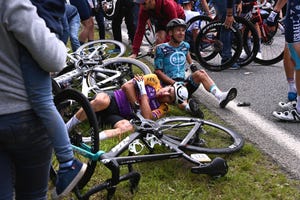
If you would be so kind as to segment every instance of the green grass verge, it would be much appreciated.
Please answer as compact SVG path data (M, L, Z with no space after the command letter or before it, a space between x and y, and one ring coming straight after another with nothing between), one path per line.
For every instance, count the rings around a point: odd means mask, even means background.
M300 181L292 179L272 160L261 152L252 144L247 140L244 146L239 152L228 155L218 155L227 160L229 167L228 174L220 178L214 178L204 175L194 174L190 172L192 165L183 159L178 159L158 161L134 164L134 169L141 174L141 179L139 183L138 190L131 194L128 180L118 185L113 199L136 199L134 200L145 199L158 200L162 199L179 200L183 199L188 200L202 199L207 200L296 200L300 200ZM84 190L88 189L110 178L110 172L105 166L99 163L92 178ZM213 115L208 109L201 107L204 111L206 120L224 124L218 117ZM91 196L91 200L102 199L106 199L106 189ZM170 115L187 115L176 108L171 107ZM120 139L118 138L107 141L109 146L117 143ZM126 172L127 168L122 165L121 172ZM210 155L212 157L217 155ZM69 197L64 199L71 199Z

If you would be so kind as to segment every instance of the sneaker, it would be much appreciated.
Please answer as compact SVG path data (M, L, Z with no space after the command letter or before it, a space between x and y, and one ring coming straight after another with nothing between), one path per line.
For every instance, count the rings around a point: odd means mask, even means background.
M229 69L233 70L237 70L240 69L240 65L239 65L236 63L234 63Z
M74 159L72 165L69 167L64 168L60 168L58 171L57 176L56 186L52 193L52 198L55 199L59 199L64 196L71 192L80 180L84 174L86 170L87 166L85 163L82 163L76 159Z
M258 57L258 59L262 60L262 53L260 52L258 52L256 56L257 59Z
M244 50L243 48L242 51L240 55L240 58L243 59L247 58L248 56Z
M297 93L293 92L288 92L288 100L291 101L296 101L297 97Z
M200 110L199 106L195 100L194 99L190 99L189 101L189 105L191 112L192 116L193 116L203 119L204 117L204 113Z
M237 90L236 88L232 88L228 91L223 93L221 98L220 101L219 105L221 108L225 108L228 103L232 100L236 98L237 94Z
M274 117L281 120L285 121L296 122L300 122L300 113L298 113L296 109L292 109L292 110L282 112L278 112L274 111L273 114Z
M297 102L295 101L291 101L286 103L284 102L279 102L278 104L281 109L285 111L291 110L296 108Z

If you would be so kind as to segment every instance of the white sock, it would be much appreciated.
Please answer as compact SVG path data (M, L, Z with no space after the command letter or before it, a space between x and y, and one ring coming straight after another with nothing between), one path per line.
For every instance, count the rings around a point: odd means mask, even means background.
M212 93L220 102L223 93L215 84L211 86L210 89L210 93Z
M294 81L290 81L292 82L288 82L288 92L290 92L297 93L295 83Z
M77 119L75 115L66 123L66 126L69 133L73 128L75 126L81 122L81 121Z

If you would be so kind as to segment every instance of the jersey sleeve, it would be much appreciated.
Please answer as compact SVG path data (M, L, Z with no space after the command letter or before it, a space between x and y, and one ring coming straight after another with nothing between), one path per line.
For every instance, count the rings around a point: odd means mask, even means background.
M162 50L162 46L160 45L158 46L157 47L155 52L154 65L155 69L163 70L163 60L164 56Z

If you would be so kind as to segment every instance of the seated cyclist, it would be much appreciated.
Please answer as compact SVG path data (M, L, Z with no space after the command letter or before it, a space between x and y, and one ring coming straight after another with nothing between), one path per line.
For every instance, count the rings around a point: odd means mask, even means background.
M136 108L140 110L142 115L145 119L158 119L168 112L168 104L177 103L181 103L187 99L188 95L187 89L182 84L178 83L162 87L158 78L154 73L142 76L138 76L122 85L121 89L107 93L103 92L97 94L94 100L91 101L91 105L97 116L100 116L103 122L112 125L114 129L106 130L99 133L99 139L102 140L120 135L126 132L133 132L133 127L129 120L133 118L134 109ZM66 124L68 130L70 131L73 127L87 118L87 117L83 109L80 109Z
M198 104L195 104L195 100L190 99L191 95L197 90L200 84L203 84L204 88L209 92L213 94L219 102L220 108L225 108L229 101L233 100L237 96L237 92L236 88L231 88L228 92L223 92L218 88L214 82L204 70L197 69L196 65L192 63L192 59L189 52L190 45L184 41L185 36L186 24L184 20L177 18L170 21L167 25L167 31L170 37L170 41L157 46L154 60L155 66L155 72L164 85L171 85L177 82L183 82L186 87L187 87L189 96L189 104L186 100L183 104L179 105L180 108L191 111L193 115L198 115L198 117L202 117L203 113L199 111ZM193 73L186 77L185 70L186 60L190 66Z

